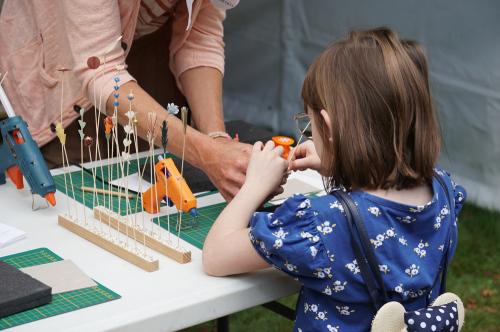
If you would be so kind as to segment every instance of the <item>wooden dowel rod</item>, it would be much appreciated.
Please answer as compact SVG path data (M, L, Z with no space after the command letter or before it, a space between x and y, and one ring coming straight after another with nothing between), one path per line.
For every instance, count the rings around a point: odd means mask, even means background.
M123 192L117 192L112 190L108 190L100 188L96 188L83 186L80 189L85 192L94 192L100 194L108 194L110 195L119 197L124 198L134 199L136 195L131 194L127 194Z

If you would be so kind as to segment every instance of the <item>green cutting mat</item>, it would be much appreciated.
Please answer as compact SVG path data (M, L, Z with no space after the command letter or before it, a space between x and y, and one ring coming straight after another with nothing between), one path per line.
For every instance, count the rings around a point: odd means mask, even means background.
M0 330L28 323L49 317L69 312L120 298L121 296L96 282L97 286L53 295L51 303L29 310L0 319ZM23 268L63 260L58 256L47 248L39 248L7 256L0 257L0 261L3 261L17 268Z
M211 227L221 212L226 207L227 203L223 202L223 203L216 204L206 207L198 208L198 216L195 218L188 214L183 213L182 218L182 226L180 236L183 240L200 249L202 249L204 241ZM176 231L178 222L179 214L174 214L170 216L170 230L172 234L177 235ZM168 216L163 216L152 220L156 225L159 221L161 227L168 230Z
M94 187L93 174L83 170L83 183L82 180L82 171L75 171L65 175L60 174L53 177L57 190L73 198L73 193L76 200L90 208L95 206L105 204L109 209L112 205L112 210L122 215L126 215L126 199L112 196L110 201L109 195L97 194L95 204L93 200L93 194L89 192L83 193L81 189L82 183L87 187ZM88 170L96 173L96 188L108 190L108 184L98 179L108 179L108 172L110 175L109 181L113 181L122 177L121 167L117 164L99 166ZM136 197L129 200L129 213L133 214L141 211L140 204L140 196L134 195ZM124 163L124 170L125 174L132 174L137 173L138 165L136 159L131 159L129 163ZM140 158L139 163L141 169L147 161L147 158ZM113 190L118 191L118 188L110 188ZM166 157L171 157L167 153ZM74 193L72 189L74 187Z

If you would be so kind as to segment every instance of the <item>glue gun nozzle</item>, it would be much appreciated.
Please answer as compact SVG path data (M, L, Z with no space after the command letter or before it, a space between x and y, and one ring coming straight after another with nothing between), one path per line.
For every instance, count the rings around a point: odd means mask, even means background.
M190 215L195 218L198 216L198 212L196 208L193 208L189 210Z
M54 192L50 192L48 193L43 197L53 206L57 205L56 204L56 202Z

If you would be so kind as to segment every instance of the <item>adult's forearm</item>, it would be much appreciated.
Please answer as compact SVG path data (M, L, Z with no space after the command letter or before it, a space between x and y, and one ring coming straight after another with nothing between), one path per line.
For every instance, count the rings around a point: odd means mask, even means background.
M182 84L184 94L187 99L191 109L194 123L197 129L201 132L206 134L210 132L219 131L225 131L222 101L222 73L217 69L210 67L196 67L185 72L179 77Z
M168 143L167 147L170 152L178 156L182 155L183 135L183 126L181 120L174 116L168 114L164 108L159 104L144 90L135 81L129 81L121 86L119 92L118 122L123 125L128 124L128 118L124 115L129 109L129 102L126 95L132 91L135 97L133 101L133 111L136 112L138 135L145 140L148 129L149 119L148 113L156 113L156 139L155 137L156 146L161 146L161 128L163 120L168 120ZM212 141L202 134L188 126L186 139L185 160L197 167L202 167L203 158L204 154L208 153L212 147ZM112 94L107 101L107 112L110 116L113 111L114 96Z

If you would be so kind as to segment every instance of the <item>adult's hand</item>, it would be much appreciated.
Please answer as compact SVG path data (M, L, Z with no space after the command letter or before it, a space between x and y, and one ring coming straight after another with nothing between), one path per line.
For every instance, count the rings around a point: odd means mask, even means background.
M223 139L214 139L210 148L203 152L203 159L201 167L215 186L216 186L224 198L229 202L236 195L245 181L245 175L252 149L251 145Z

